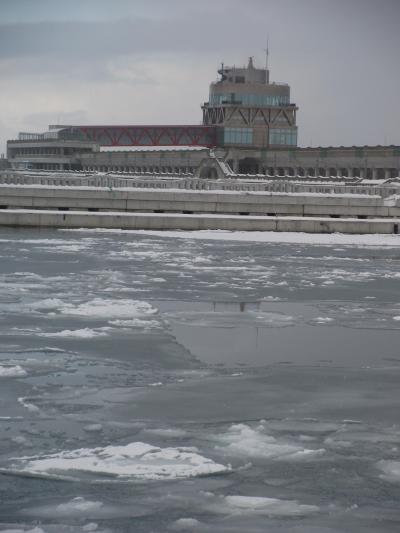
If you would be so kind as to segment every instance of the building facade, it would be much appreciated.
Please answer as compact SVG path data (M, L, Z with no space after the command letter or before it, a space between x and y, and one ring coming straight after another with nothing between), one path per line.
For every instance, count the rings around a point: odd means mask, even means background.
M220 78L210 85L209 100L202 105L203 125L144 126L120 125L90 126L76 125L50 126L46 133L20 133L18 139L7 141L7 155L11 169L80 170L107 172L162 173L187 174L215 177L212 162L216 157L223 162L230 175L241 174L262 174L272 176L329 176L360 177L366 179L392 179L400 175L400 146L297 147L297 105L290 100L290 86L284 83L271 82L268 68L256 68L251 57L245 67L230 67L222 65L218 71ZM211 164L207 172L207 159Z

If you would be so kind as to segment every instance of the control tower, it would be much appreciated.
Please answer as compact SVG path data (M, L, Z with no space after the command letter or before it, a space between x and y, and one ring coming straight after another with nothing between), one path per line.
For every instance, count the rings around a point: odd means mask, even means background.
M217 143L219 147L250 149L258 151L270 148L274 150L293 148L297 147L296 105L290 102L290 88L288 84L271 82L268 68L256 68L250 56L247 67L239 68L234 66L230 67L222 65L218 72L220 79L210 85L209 101L203 104L203 124L209 126L217 126Z

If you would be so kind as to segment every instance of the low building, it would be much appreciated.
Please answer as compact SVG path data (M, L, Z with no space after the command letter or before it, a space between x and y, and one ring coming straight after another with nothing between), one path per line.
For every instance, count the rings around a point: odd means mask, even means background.
M80 170L103 172L115 171L136 173L191 174L206 178L224 175L255 174L282 176L360 177L366 179L392 179L400 175L400 146L297 147L297 105L290 101L290 88L288 84L271 82L268 68L256 68L251 57L246 67L221 67L219 71L220 79L210 85L209 101L202 105L203 125L144 126L126 125L62 125L52 126L44 133L20 133L17 140L7 141L7 155L11 169L54 170ZM215 165L216 157L221 165Z

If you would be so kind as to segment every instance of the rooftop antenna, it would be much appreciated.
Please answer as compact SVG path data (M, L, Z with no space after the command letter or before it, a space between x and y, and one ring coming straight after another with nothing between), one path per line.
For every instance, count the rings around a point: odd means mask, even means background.
M265 68L266 72L266 84L269 84L269 33L267 36L267 46L264 50L266 54Z

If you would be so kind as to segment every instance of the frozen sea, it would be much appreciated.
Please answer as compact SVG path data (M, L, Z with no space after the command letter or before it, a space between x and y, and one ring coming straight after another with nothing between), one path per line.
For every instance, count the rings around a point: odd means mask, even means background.
M0 532L17 533L150 532L399 533L400 522L400 236L320 236L277 234L241 234L217 232L179 233L2 229L0 233Z

